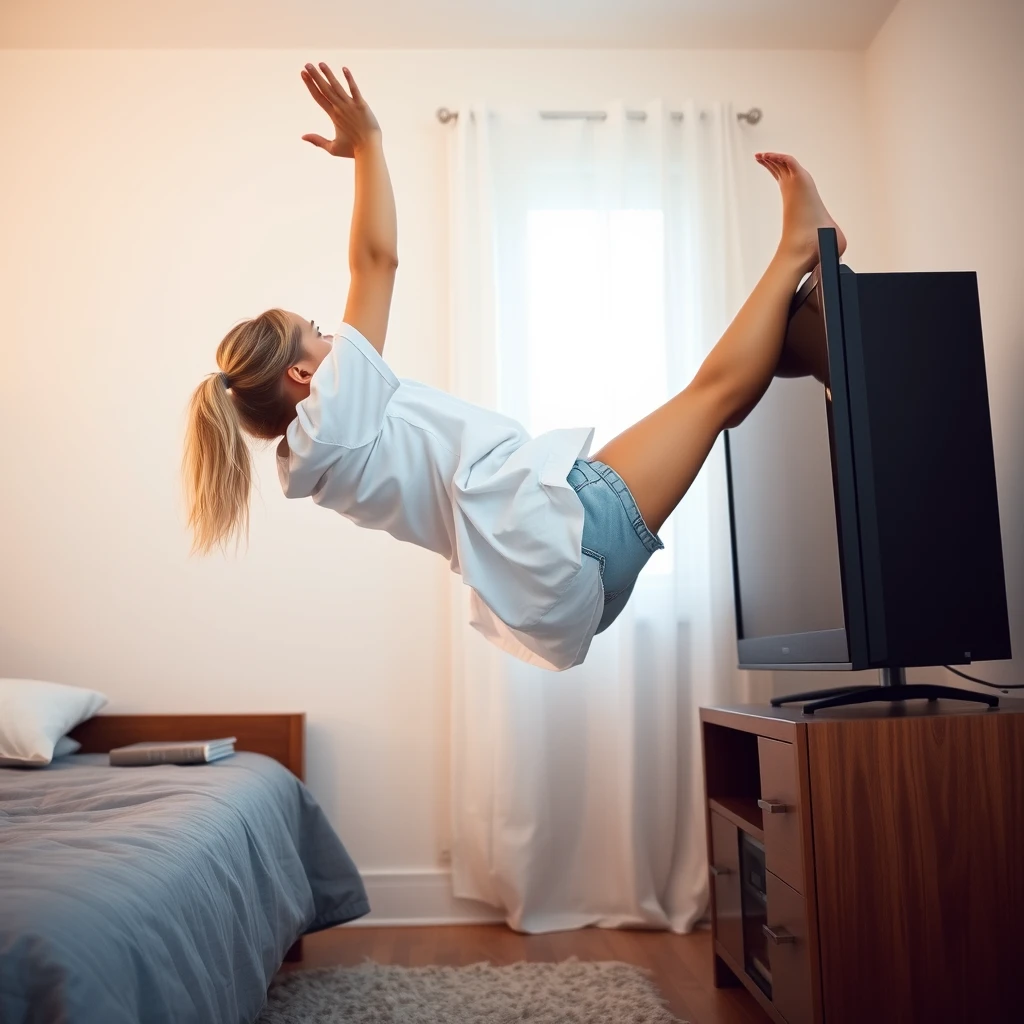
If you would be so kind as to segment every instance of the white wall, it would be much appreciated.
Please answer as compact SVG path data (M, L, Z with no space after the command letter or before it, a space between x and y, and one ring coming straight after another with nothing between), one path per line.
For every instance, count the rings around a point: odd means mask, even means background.
M893 271L976 270L978 277L1000 505L1001 526L1014 661L975 666L975 674L1002 683L1024 683L1024 496L1024 286L1024 198L1021 187L1024 147L1021 106L1024 101L1024 4L1018 0L901 0L867 53L866 84L880 226L881 260ZM931 671L914 676L959 684L949 673Z
M269 453L261 454L250 551L239 559L188 560L177 481L184 407L191 390L214 365L214 346L233 321L276 304L330 324L343 310L352 170L300 141L301 134L326 128L298 76L305 59L342 62L342 54L286 51L8 51L0 51L0 295L4 315L0 341L0 480L0 675L26 675L97 687L111 696L110 712L306 710L309 724L308 781L373 887L431 878L446 839L448 628L442 561L280 494ZM806 162L849 237L851 265L874 245L873 196L869 188L862 54L806 52L346 52L382 123L399 206L401 265L387 352L396 372L444 387L447 377L445 129L434 118L435 107L476 99L587 109L613 98L724 98L764 108L765 119L747 134L749 148L790 150ZM754 274L774 247L780 217L776 184L750 162L749 265ZM1007 389L1000 398L1004 433L1010 426ZM986 329L995 344L997 323L986 314Z

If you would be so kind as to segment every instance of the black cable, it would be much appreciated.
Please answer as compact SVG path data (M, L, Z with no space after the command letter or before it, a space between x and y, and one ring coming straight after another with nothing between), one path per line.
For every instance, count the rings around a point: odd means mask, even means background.
M1005 685L992 683L970 675L948 665L942 666L952 673L972 682L1005 692L1017 689L1024 689L1024 684L1019 684Z

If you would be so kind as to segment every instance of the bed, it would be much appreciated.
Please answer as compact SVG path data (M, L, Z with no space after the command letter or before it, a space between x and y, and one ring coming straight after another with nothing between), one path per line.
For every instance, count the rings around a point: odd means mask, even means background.
M346 849L303 782L304 724L303 715L129 716L99 715L72 732L82 751L40 769L0 768L0 1020L5 1024L220 1024L254 1021L264 1004L269 983L286 955L298 956L300 935L357 919L370 911L363 883ZM219 736L236 735L236 755L208 765L111 768L105 751L130 742Z

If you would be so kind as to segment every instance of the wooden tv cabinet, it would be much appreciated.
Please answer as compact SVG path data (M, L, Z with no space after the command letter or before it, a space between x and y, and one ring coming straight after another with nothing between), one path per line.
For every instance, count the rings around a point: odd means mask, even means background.
M954 701L864 705L803 715L799 707L748 706L701 709L715 985L744 985L775 1024L912 1024L916 1022L1021 1022L1024 1012L1024 702L1000 697L1000 708L989 710Z

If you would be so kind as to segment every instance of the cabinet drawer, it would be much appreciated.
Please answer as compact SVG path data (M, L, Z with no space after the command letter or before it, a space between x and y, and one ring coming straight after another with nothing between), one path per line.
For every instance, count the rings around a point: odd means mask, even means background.
M768 939L770 965L772 981L772 1003L789 1024L813 1024L813 1001L805 899L770 871L766 874L767 886L767 923L763 930Z
M715 936L740 965L744 962L743 941L743 928L741 908L741 881L739 867L739 838L737 826L712 810L711 815L711 843L712 857L710 866Z
M761 799L766 865L766 869L786 882L799 893L805 892L801 825L802 817L795 747L791 743L760 737L758 741Z

